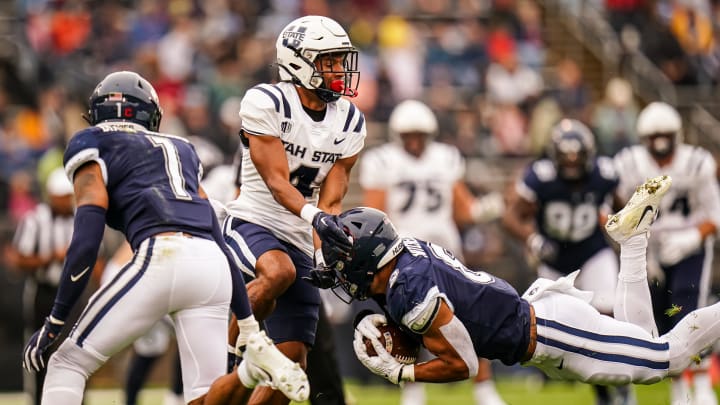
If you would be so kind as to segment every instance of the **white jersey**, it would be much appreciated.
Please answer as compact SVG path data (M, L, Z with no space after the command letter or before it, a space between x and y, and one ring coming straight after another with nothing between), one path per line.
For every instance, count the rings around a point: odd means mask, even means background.
M324 119L319 122L313 121L304 110L294 85L287 81L275 84L261 84L248 90L242 100L240 112L243 132L253 135L279 137L284 145L290 172L290 181L305 197L308 202L316 206L320 187L336 160L358 155L364 145L366 130L364 115L350 102L343 98L328 104ZM311 225L285 208L276 201L251 160L250 153L243 153L241 165L241 191L239 197L226 205L229 215L266 227L280 239L292 244L312 256L313 248Z
M432 242L447 248L457 254L461 253L461 242L459 233L453 218L453 186L464 178L465 170L465 162L457 148L451 145L434 142L429 143L421 157L417 158L407 153L399 143L392 142L367 151L360 160L360 184L365 189L382 189L386 191L385 211L393 222L401 236L413 237Z
M684 144L678 144L672 161L667 167L659 167L646 148L641 145L631 146L620 151L614 158L620 180L617 191L619 196L625 200L629 199L637 186L643 183L646 179L660 175L670 175L674 183L660 203L659 216L652 226L652 238L667 230L675 230L697 225L708 219L720 227L720 192L716 176L716 162L708 151L700 147Z

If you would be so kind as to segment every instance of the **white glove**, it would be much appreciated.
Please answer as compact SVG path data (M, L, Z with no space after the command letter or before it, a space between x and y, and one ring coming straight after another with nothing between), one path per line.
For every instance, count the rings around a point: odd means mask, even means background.
M658 236L659 244L659 259L661 264L665 266L674 265L695 251L699 249L702 243L702 237L699 230L695 227L663 233Z
M528 238L526 242L529 250L532 255L543 262L548 262L553 260L557 257L559 248L556 243L548 239L537 233L533 233Z
M475 223L486 223L499 218L503 213L505 206L503 195L498 192L492 192L474 200L470 208L471 217Z
M377 354L376 356L369 356L366 351L366 347L364 341L364 337L360 331L356 329L354 333L353 347L357 357L361 363L373 373L382 377L394 384L398 384L404 381L415 381L414 370L414 365L404 365L400 363L391 355L386 350L377 338L369 338Z
M376 313L367 315L357 324L355 328L356 332L369 339L378 339L381 335L380 330L376 327L387 324L387 320L385 316L381 314Z

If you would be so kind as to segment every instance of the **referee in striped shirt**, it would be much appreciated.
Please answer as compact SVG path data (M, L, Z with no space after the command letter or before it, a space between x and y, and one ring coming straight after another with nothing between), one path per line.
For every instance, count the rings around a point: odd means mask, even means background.
M10 265L25 276L23 299L23 314L25 339L29 338L32 333L43 325L45 315L50 313L58 287L66 251L72 237L74 216L74 208L73 187L62 168L58 168L51 173L45 185L47 198L47 203L40 203L19 222L8 257ZM31 397L34 404L40 404L40 395L45 375L45 370L38 373L24 372L24 389Z

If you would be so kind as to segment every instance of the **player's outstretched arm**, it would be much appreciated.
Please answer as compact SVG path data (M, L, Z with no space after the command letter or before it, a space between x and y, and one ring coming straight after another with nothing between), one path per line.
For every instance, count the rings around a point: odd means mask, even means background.
M444 382L457 381L475 377L478 371L478 359L470 336L466 328L454 314L448 305L441 298L438 313L430 326L423 336L423 345L437 357L429 362L419 364L415 366L415 380L421 382Z
M74 222L73 236L67 252L59 287L51 313L46 319L42 328L32 335L24 350L23 363L25 369L39 371L45 368L44 354L48 347L52 345L59 335L70 312L85 288L96 262L105 227L105 215L108 205L108 197L100 167L96 162L88 162L74 172L74 190L77 206Z

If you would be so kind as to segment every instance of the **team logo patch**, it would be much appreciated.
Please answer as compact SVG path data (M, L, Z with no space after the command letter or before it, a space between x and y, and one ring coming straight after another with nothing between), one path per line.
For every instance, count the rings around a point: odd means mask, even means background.
M288 133L291 131L292 127L292 123L288 121L284 121L280 123L280 128L283 133Z

